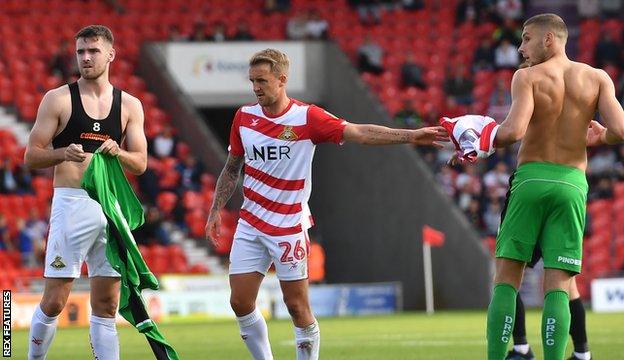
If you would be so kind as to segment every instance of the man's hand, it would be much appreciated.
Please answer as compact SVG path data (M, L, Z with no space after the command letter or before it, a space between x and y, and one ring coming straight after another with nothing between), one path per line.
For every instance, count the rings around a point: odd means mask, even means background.
M116 141L112 139L107 139L98 149L101 153L106 154L113 156L118 156L121 150L119 145Z
M410 143L417 145L430 145L438 148L442 148L445 146L439 142L446 142L450 141L447 131L443 127L439 126L432 127L426 127L419 129L413 131L413 136Z
M71 144L65 148L64 157L64 161L83 162L86 158L87 156L83 149L83 148L81 144Z
M597 146L606 144L605 139L607 128L603 126L598 122L594 120L592 120L589 125L586 141L588 147L591 146Z
M212 242L215 247L219 246L220 242L220 236L221 220L220 211L211 209L208 217L207 222L205 227L206 239Z

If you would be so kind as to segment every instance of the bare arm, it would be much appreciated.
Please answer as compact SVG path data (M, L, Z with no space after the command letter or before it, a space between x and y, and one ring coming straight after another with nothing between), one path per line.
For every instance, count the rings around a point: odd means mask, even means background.
M408 144L442 146L438 141L448 141L448 137L443 127L428 127L415 130L390 128L382 126L370 124L358 124L348 123L345 128L343 135L343 140L362 144L371 145Z
M29 137L24 156L24 161L27 166L32 169L40 169L58 165L64 161L72 161L81 162L86 159L86 155L80 145L72 144L66 148L51 149L50 145L59 125L59 120L62 108L60 98L59 89L48 91L43 98L38 110L36 120Z
M244 158L230 154L222 171L217 181L211 212L218 211L222 209L230 198L236 188L241 169L244 162Z
M534 110L534 102L532 84L528 76L528 70L517 70L513 77L511 87L512 103L509 114L499 128L495 140L496 147L505 147L514 143L520 140L524 137Z
M125 145L126 149L122 149L116 141L112 139L108 139L97 149L104 154L109 154L113 156L117 156L122 166L133 174L138 175L142 174L146 170L147 164L147 142L143 128L144 122L144 116L142 106L140 101L126 93L122 93L122 116L125 111L128 111L128 119L124 133Z
M624 140L624 111L622 108L615 95L615 88L613 82L606 72L599 70L598 75L600 86L599 91L598 108L601 118L606 126L606 130L602 134L600 138L601 142L605 144L613 144L621 142Z
M216 247L219 243L221 218L220 215L220 211L225 205L232 195L236 188L241 169L245 159L241 156L235 156L229 154L227 161L217 181L215 193L212 206L209 214L205 228L206 236L208 240L212 241Z
M128 102L129 116L125 132L125 145L126 149L120 149L118 156L121 164L132 173L138 175L142 174L146 170L147 164L147 142L144 130L144 115L142 105L140 101L133 97L129 97Z

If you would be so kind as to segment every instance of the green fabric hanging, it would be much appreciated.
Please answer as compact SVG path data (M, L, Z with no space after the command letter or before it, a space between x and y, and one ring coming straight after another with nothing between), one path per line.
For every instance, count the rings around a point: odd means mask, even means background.
M158 282L147 266L141 255L131 232L144 223L144 216L143 209L140 203L127 180L117 157L106 155L96 151L93 156L90 163L83 176L81 187L87 191L90 197L100 204L108 222L107 231L107 247L106 252L107 258L112 267L121 275L121 284L119 313L139 331L145 335L157 360L175 360L180 359L173 347L168 344L155 323L150 319L141 296L141 290L147 288L155 290L159 288Z

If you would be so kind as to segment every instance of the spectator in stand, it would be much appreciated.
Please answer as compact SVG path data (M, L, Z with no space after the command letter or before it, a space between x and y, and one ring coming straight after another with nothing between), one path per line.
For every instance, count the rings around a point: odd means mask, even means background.
M290 0L264 0L264 11L268 13L273 12L285 12L289 10L290 8Z
M16 194L33 194L32 181L32 175L29 169L22 162L17 168L14 175L17 185Z
M502 211L500 201L496 200L491 200L488 204L486 209L483 215L483 219L485 234L487 236L496 236L498 229L500 225Z
M376 43L373 40L369 34L367 34L362 45L358 49L358 67L361 72L368 72L376 74L380 74L384 71L383 64L383 51L381 47Z
M223 42L228 40L224 24L220 22L218 22L214 24L212 32L208 39L209 41L218 42Z
M61 77L63 82L68 83L73 82L73 77L78 75L78 70L74 55L70 49L70 44L68 40L65 39L61 41L60 45L52 57L50 64L50 69L52 73Z
M194 24L192 32L188 40L194 42L200 42L209 41L209 39L208 35L206 31L206 25L203 21L199 21Z
M119 0L105 0L105 1L116 13L121 15L125 14L126 10L125 9L119 2Z
M597 18L600 16L600 0L577 0L577 10L580 17L584 19Z
M439 124L440 115L439 111L436 107L431 104L427 104L425 107L425 113L423 117L423 121L425 126L433 126Z
M443 164L440 169L436 176L437 183L441 186L443 190L449 197L454 198L457 192L456 183L457 174L455 170L451 166L447 164Z
M476 24L480 23L479 22L479 16L481 13L484 5L482 1L478 0L461 0L456 7L456 24L461 24L465 22L470 21Z
M596 186L590 188L590 193L588 196L588 200L608 199L612 199L614 195L613 190L613 181L608 177L600 177L596 185Z
M509 180L510 176L507 165L503 162L499 162L494 168L486 173L483 178L483 183L488 194L492 194L498 198L505 198L508 188Z
M445 101L444 108L444 116L451 117L457 117L463 115L467 113L467 109L466 106L457 103L456 99L452 96L448 96Z
M152 146L148 147L153 151L154 155L160 158L172 156L173 151L175 148L177 141L173 134L173 130L169 124L168 124L163 127L163 129L161 133L154 137Z
M188 37L181 33L179 28L177 24L172 24L169 28L168 42L169 41L180 42L189 40L188 39Z
M15 193L17 189L18 184L12 169L11 161L8 159L0 160L0 193Z
M624 145L620 145L617 150L616 157L616 163L614 168L614 172L616 175L618 180L624 180Z
M516 70L520 62L520 57L518 52L518 48L505 38L501 41L500 45L496 48L495 53L495 64L498 69L507 69Z
M597 153L596 153L589 159L587 167L587 174L591 176L599 176L611 174L614 168L616 160L616 156L612 149L608 148L600 148Z
M503 148L497 149L497 151L487 159L487 169L492 169L500 162L504 162L509 170L516 167L516 155L517 151L512 149L515 149L511 147L509 148Z
M189 190L194 191L198 191L201 186L200 179L203 172L203 167L191 153L178 164L176 169L180 174L180 180L181 190L185 191ZM183 194L178 194L181 196Z
M489 107L487 112L489 116L495 119L504 119L508 113L511 103L511 95L510 91L503 81L499 79L496 84L495 88L491 95L490 100Z
M380 0L348 0L351 5L356 7L359 16L360 22L364 25L375 25L380 24L381 20L382 5Z
M604 16L608 18L616 18L620 17L622 9L622 1L620 0L602 0L600 1L601 5L601 11Z
M595 57L596 65L601 68L607 65L614 65L619 67L620 65L622 48L620 44L617 43L609 32L605 32L602 37L597 44L595 52Z
M10 251L14 249L14 246L11 240L10 236L10 232L7 223L6 217L2 214L0 212L0 250Z
M522 1L518 0L498 0L496 4L496 8L499 15L503 18L507 19L520 20L523 14L523 6Z
M469 200L469 204L465 212L468 219L475 227L478 231L482 232L484 229L484 224L482 215L481 210L481 206L479 202L475 197Z
M480 197L482 190L482 182L481 178L477 172L476 167L468 165L464 165L463 168L463 172L458 175L456 181L456 185L459 192L458 203L461 210L466 210L470 204L471 199L475 199Z
M444 90L447 95L453 97L458 104L463 105L468 105L473 102L472 93L474 85L473 81L467 76L467 72L465 67L463 64L459 64L453 68L451 73L447 75L444 84Z
M400 0L401 6L404 10L410 11L414 11L424 9L425 5L423 0Z
M422 119L420 115L414 107L409 99L403 99L403 106L401 110L394 115L394 121L398 127L403 128L418 128L422 126Z
M170 244L170 237L163 225L161 214L157 207L151 206L147 209L145 223L140 227L133 231L133 234L137 244L149 246L157 244L162 245L166 245Z
M401 83L403 87L408 87L413 86L423 90L427 88L427 85L424 80L422 75L423 71L420 65L416 63L414 56L412 52L408 52L405 62L401 65Z
M318 10L313 9L309 11L308 18L305 25L306 29L307 38L313 40L321 40L328 39L329 24L326 20L322 18Z
M479 46L475 51L473 63L473 71L483 71L481 70L489 71L494 69L495 59L495 55L491 39L487 38L483 38Z
M305 40L308 34L307 23L307 14L299 13L289 19L287 25L286 31L288 39L293 40Z
M493 39L499 44L505 39L515 46L519 46L521 42L522 30L521 28L517 26L514 20L509 18L506 18L501 26L496 29L493 34Z
M21 254L22 266L29 268L36 267L36 260L34 250L34 242L31 234L26 227L26 221L22 218L17 218L16 225L18 233L17 237L19 250Z
M242 21L238 23L236 32L232 38L232 40L241 41L250 41L254 40L254 36L252 35L246 22Z
M45 250L46 236L48 232L48 223L41 218L37 209L35 208L31 208L29 213L29 217L25 223L25 230L31 240L32 245L31 264L34 267L42 266L45 255Z

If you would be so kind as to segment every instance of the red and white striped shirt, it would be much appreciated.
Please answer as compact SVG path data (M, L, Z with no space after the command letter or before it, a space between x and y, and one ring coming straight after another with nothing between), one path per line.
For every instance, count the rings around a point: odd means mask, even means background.
M244 106L237 111L231 129L229 151L233 156L245 156L245 164L243 184L244 201L240 211L239 229L255 229L267 235L280 236L295 234L312 226L311 214L307 204L311 193L311 171L315 145L324 142L342 143L343 132L347 122L337 118L319 107L291 99L287 108L280 114L273 116L265 113L260 105Z

